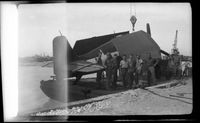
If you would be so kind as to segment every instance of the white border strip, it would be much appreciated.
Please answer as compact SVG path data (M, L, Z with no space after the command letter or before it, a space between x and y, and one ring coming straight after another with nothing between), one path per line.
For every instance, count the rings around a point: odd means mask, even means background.
M18 39L18 17L17 8L15 4L5 3L1 3L1 29L2 27L1 34L1 52L2 64L1 62L2 68L2 80L3 100L3 105L4 121L6 121L17 115L18 107Z

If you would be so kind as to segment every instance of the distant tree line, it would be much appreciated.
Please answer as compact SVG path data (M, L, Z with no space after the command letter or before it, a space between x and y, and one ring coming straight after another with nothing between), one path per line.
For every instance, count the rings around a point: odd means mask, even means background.
M33 56L24 57L20 57L19 60L21 62L40 62L49 61L53 61L53 57L48 55L37 55L37 54Z

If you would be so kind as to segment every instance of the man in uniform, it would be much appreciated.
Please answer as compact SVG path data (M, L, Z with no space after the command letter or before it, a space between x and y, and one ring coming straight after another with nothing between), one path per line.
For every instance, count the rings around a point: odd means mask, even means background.
M135 76L135 80L136 88L139 84L139 78L141 75L141 70L143 61L138 54L136 57L136 69Z
M105 61L105 65L106 71L105 69L106 73L106 76L107 80L105 84L106 90L109 90L110 88L110 82L111 84L113 80L112 80L113 66L113 59L111 54L109 53L107 53L107 59Z
M127 59L128 63L128 78L129 82L128 80L129 84L129 88L132 88L134 79L134 75L136 68L136 61L134 59L132 54L130 54L128 60Z
M174 54L173 59L174 57L175 71L175 77L179 79L180 79L181 74L180 70L181 64L181 59L179 55L178 54Z
M113 63L112 61L113 65L113 81L112 85L113 89L116 89L117 85L117 77L118 79L117 74L119 67L119 62L120 62L118 58L119 58L117 54L114 54Z
M120 70L121 68L122 79L124 87L125 89L127 87L126 76L127 76L128 64L127 60L126 55L123 55L123 58L120 62Z
M147 76L151 77L149 79L151 80L148 80L148 81L150 85L150 81L152 85L154 83L156 82L155 71L155 67L157 62L151 57L151 53L149 56L149 58L147 62L148 68L148 72L149 70L148 74L151 74Z
M98 84L98 88L101 88L102 72L104 71L98 71L97 74L96 80ZM97 63L97 64L102 65L103 65L101 58L102 53L100 51L98 54L98 58L97 56L96 59L95 59Z
M167 78L167 79L171 79L172 75L173 76L175 72L174 73L175 69L174 71L175 63L174 65L173 55L170 55L168 61L168 70L167 75L168 73Z

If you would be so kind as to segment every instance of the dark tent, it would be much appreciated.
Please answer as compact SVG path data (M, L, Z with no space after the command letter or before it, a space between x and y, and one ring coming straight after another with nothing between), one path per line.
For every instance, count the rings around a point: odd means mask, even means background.
M80 58L87 59L93 58L96 57L97 54L99 49L101 49L104 53L108 52L112 52L117 51L122 55L125 54L129 54L131 53L135 55L139 55L143 58L146 59L148 56L150 52L153 58L161 58L160 48L157 44L150 36L150 35L143 31L139 31L133 33L124 35L119 37L117 37L102 45L96 48L85 54L80 56Z

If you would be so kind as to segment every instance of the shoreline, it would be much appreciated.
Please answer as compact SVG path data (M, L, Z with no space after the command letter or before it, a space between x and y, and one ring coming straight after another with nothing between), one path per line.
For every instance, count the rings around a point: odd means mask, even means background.
M22 67L25 66L34 66L47 67L53 67L53 61L45 61L43 62L18 62L18 65Z
M150 111L151 112L155 114L159 114L159 112L162 112L161 109L165 109L165 104L163 103L159 103L158 99L159 100L165 102L167 101L169 106L172 108L168 111L162 113L167 113L171 112L175 111L171 109L176 108L177 108L181 111L177 111L177 113L186 113L186 114L191 111L192 107L190 104L184 104L184 100L182 100L170 97L171 96L170 94L182 93L186 91L192 93L192 79L190 78L182 81L186 81L187 85L177 82L175 82L180 84L176 85L173 85L174 82L162 84L156 86L148 87L145 89L126 90L126 91L113 94L106 95L94 98L89 99L90 101L85 100L88 103L81 105L83 106L77 106L75 105L70 108L64 107L60 109L58 108L48 110L40 112L35 113L36 116L47 116L51 115L55 116L64 115L82 115L87 114L92 115L92 112L95 113L99 115L99 114L104 113L100 111L100 110L88 112L86 111L81 111L76 112L75 110L82 110L83 108L84 107L94 103L106 102L113 99L114 98L118 100L118 101L114 101L109 107L101 107L104 109L109 108L110 106L113 107L113 103L116 102L122 102L126 101L129 97L130 96L126 97L128 93L134 93L134 96L136 92L140 93L144 93L145 91L145 95L147 95L151 94L152 98L156 98L154 100L150 99L147 100L151 101L152 102L150 106L148 103L144 103L144 105L140 105L140 107L144 108L146 112L145 106L146 107L153 109L157 106L152 104L157 103L160 105L157 110L151 110L153 111L148 110L151 115ZM134 103L130 105L126 103L126 105L127 110L131 109L128 107L135 104L135 109L137 109L137 105L139 106L140 103ZM135 112L134 110L130 110L133 113L137 113L145 114L143 110L139 110ZM97 100L101 97L105 99L96 102L95 100ZM160 89L159 86L164 86L167 88ZM135 97L140 98L144 96L140 95L140 94ZM141 100L143 103L146 98L144 98ZM183 110L185 106L187 107L187 110ZM115 112L116 108L113 108L113 113ZM186 95L191 98L192 98L192 95ZM81 101L76 101L80 103L83 101L84 103L84 100ZM188 103L188 101L192 104L191 100L187 100ZM123 96L124 100L120 100L119 101ZM133 99L131 95L129 99ZM128 113L125 109L123 113L127 112ZM181 105L179 108L176 106ZM159 94L154 94L156 92ZM104 98L106 97L111 97L109 98ZM69 113L71 110L73 112ZM105 113L109 113L107 112L103 112ZM32 115L34 116L34 112ZM68 112L67 114L66 111L68 111ZM154 93L151 92L153 91Z

